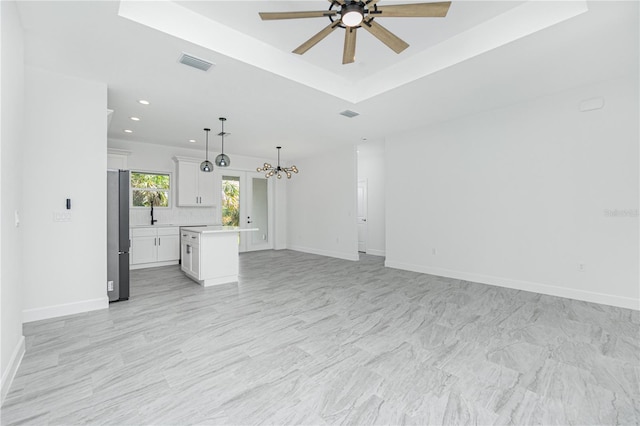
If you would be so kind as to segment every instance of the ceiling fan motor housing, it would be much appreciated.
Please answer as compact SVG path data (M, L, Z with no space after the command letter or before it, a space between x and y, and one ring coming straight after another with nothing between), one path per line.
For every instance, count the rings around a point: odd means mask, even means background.
M344 25L348 27L359 27L362 22L364 18L365 12L365 3L361 1L352 1L346 2L342 5L340 12L342 18L341 20Z

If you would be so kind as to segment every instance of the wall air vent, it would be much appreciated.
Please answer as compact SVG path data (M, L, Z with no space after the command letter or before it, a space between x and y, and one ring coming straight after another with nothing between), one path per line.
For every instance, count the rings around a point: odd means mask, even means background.
M346 110L339 113L339 114L349 118L352 118L357 116L361 114L358 113L350 110Z
M204 71L208 71L214 64L205 60L201 59L185 53L182 53L181 57L179 58L179 62L185 65Z

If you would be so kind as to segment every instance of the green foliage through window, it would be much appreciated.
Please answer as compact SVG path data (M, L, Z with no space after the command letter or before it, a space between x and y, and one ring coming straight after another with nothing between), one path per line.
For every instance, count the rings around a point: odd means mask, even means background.
M153 204L154 207L169 207L170 179L170 174L161 174L137 172L131 172L132 206L137 207L149 207Z
M222 183L222 224L226 226L239 226L239 205L240 197L239 179L236 180L232 177L224 177Z

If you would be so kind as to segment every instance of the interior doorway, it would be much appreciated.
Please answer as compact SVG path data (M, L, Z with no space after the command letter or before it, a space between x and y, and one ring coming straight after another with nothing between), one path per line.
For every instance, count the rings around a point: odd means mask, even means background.
M367 238L368 234L367 217L367 179L358 180L357 193L357 217L358 239L358 251L365 253L367 252Z
M263 174L255 172L224 170L220 177L220 199L219 208L220 223L227 226L237 226L241 228L258 228L258 231L239 233L239 252L273 249L273 225L272 186Z

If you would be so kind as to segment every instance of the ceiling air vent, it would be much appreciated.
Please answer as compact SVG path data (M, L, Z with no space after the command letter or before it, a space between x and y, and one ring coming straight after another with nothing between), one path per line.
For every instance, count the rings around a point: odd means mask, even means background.
M179 58L179 62L185 65L205 71L208 71L214 63L209 62L204 60L185 53L182 53L181 57Z
M357 116L361 114L358 113L350 110L346 110L339 113L339 114L349 118L352 118Z

